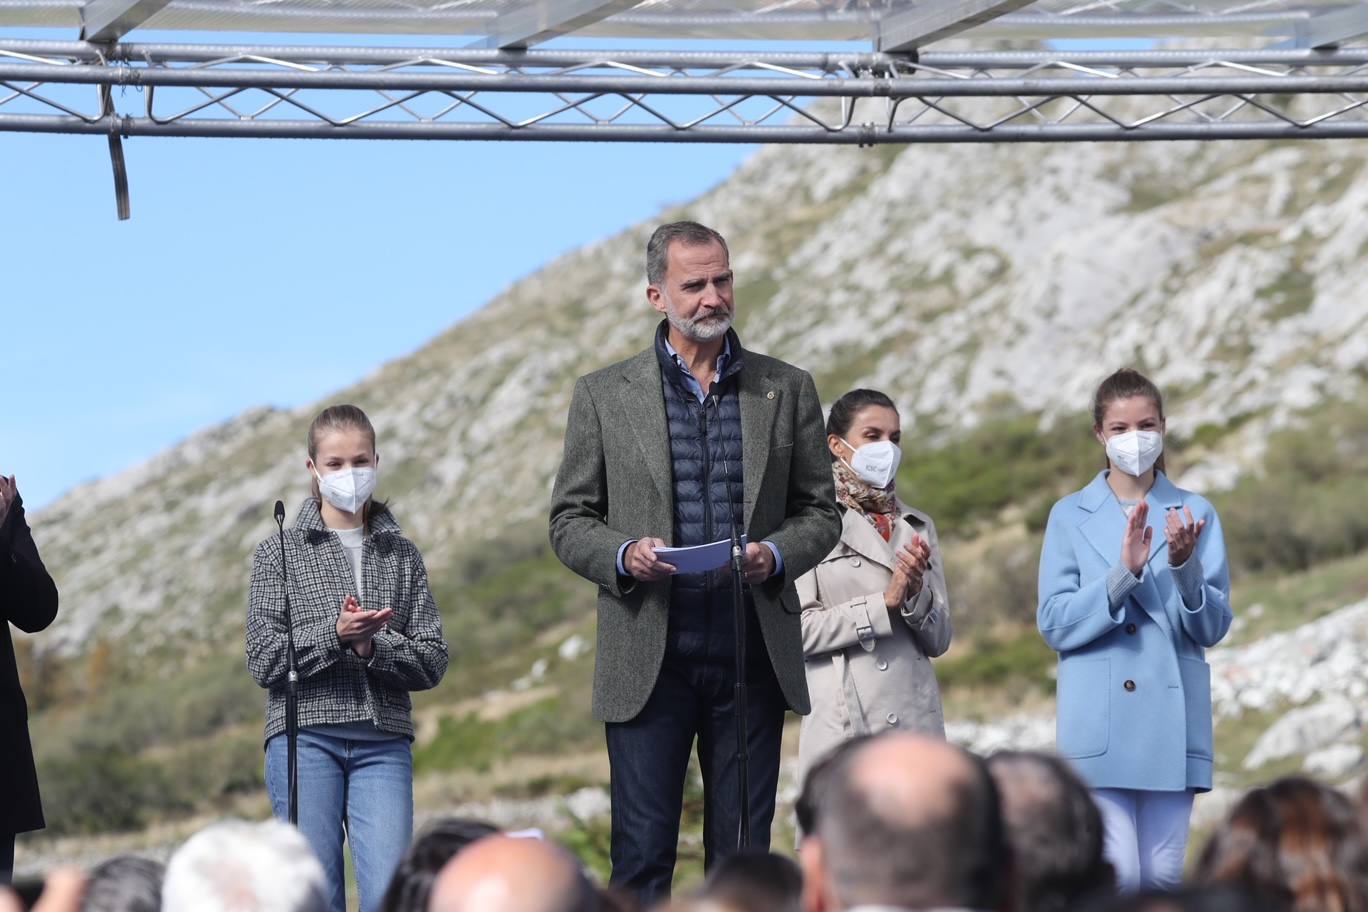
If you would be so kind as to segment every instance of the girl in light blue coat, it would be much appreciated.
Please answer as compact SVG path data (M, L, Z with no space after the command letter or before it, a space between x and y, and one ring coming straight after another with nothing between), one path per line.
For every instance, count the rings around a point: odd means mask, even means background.
M1211 789L1213 756L1210 676L1203 650L1217 643L1230 627L1229 578L1219 520L1210 502L1169 482L1162 457L1165 420L1160 392L1152 382L1133 370L1121 370L1104 380L1093 401L1094 433L1106 450L1108 466L1086 487L1063 498L1051 509L1040 564L1038 627L1049 646L1059 654L1057 689L1057 747L1092 786L1106 826L1106 850L1124 890L1143 886L1172 887L1181 879L1193 795Z

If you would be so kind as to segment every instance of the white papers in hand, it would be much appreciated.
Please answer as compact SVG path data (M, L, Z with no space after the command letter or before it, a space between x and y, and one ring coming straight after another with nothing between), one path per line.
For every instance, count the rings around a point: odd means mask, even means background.
M670 547L653 549L658 560L675 566L678 573L701 573L728 565L730 561L731 547L731 539L727 538L703 545L688 547ZM743 535L742 542L744 547L745 539Z

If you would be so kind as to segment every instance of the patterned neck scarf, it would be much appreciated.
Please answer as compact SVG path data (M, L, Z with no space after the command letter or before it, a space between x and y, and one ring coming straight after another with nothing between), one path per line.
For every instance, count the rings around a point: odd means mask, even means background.
M891 541L896 511L896 505L893 484L886 489L876 489L861 479L844 461L837 459L832 462L837 499L843 505L860 513L871 523L885 541Z

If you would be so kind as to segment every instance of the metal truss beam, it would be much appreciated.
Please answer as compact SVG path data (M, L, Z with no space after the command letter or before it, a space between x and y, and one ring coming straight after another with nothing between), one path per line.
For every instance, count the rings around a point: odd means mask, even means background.
M914 51L925 45L945 39L1030 5L1035 0L926 0L908 10L890 15L879 21L876 48L885 53L904 53Z
M1295 46L1307 48L1325 48L1336 47L1368 35L1368 3L1315 15L1299 26L1294 42Z
M78 42L0 41L0 130L144 136L449 139L456 140L850 144L1368 137L1368 47L1331 50L1052 52L928 53L915 60L888 54L607 53L552 51L510 52L442 49L227 46L144 44L99 46ZM90 107L91 86L102 87L103 105Z
M168 5L171 0L91 0L81 8L82 22L81 39L95 43L116 42Z
M525 0L527 1L502 13L487 27L489 34L471 47L493 49L524 49L579 30L639 4L642 0Z

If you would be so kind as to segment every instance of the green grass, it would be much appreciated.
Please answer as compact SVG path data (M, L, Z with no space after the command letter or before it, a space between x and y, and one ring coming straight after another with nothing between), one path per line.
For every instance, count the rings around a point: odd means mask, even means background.
M1237 580L1232 591L1232 600L1239 623L1225 642L1234 645L1248 643L1277 632L1291 629L1326 615L1344 606L1368 597L1368 550L1361 553L1319 564L1313 569L1290 574L1275 572Z
M944 536L965 537L968 527L996 519L1006 507L1024 504L1035 521L1062 494L1083 484L1100 466L1100 448L1086 425L1058 426L1051 432L1041 432L1039 416L1031 414L987 415L982 423L959 439L936 449L909 448L898 476L898 489L904 499L931 515Z
M1015 632L989 635L976 642L960 644L935 663L935 674L948 699L962 690L972 692L987 689L1002 689L1020 694L1023 690L1043 695L1053 694L1055 685L1053 673L1057 657L1033 627Z
M1294 267L1285 271L1272 283L1259 289L1256 293L1256 297L1273 302L1273 306L1266 315L1275 322L1308 311L1315 300L1315 276Z

